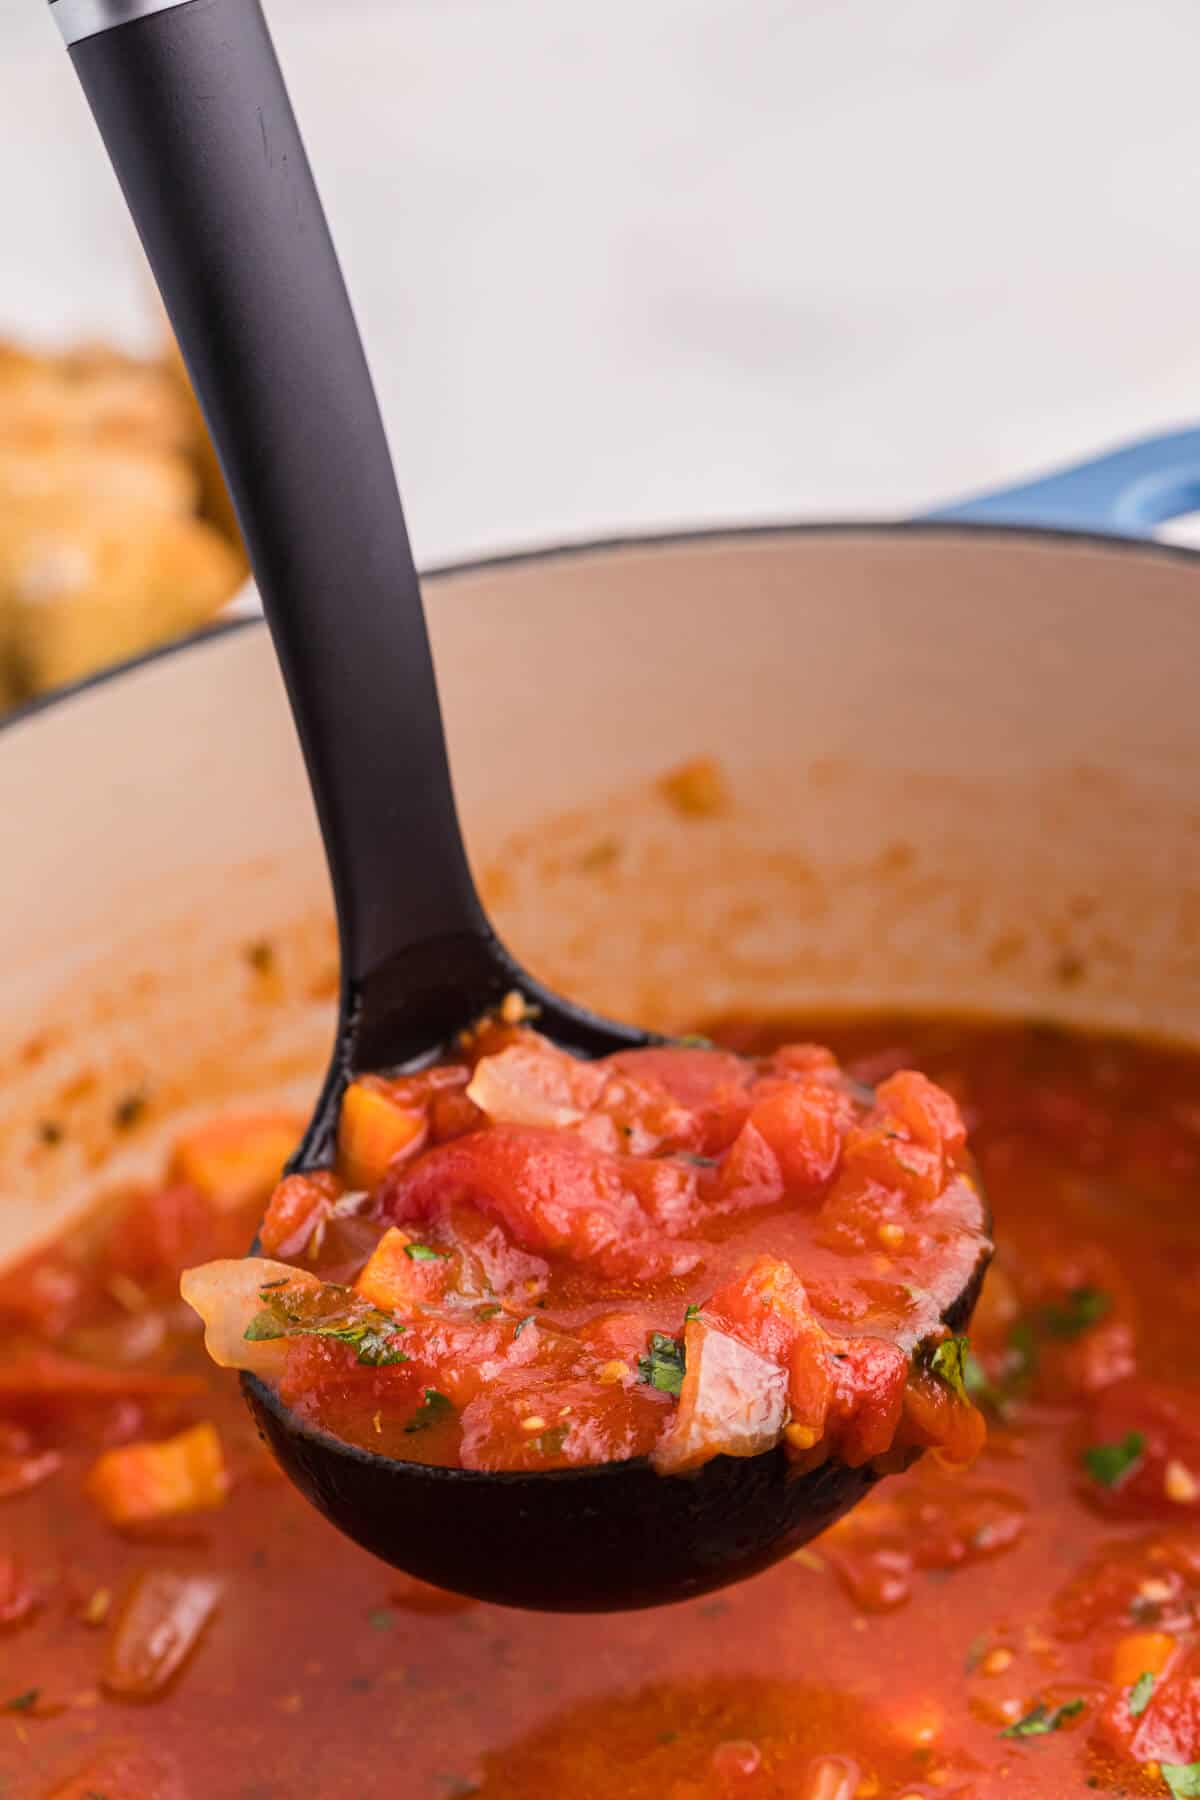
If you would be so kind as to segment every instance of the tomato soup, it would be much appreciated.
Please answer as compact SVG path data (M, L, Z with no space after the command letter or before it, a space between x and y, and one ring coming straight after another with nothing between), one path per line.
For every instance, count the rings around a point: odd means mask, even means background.
M808 1471L831 1459L888 1473L927 1447L965 1465L983 1442L983 1419L964 1388L964 1343L945 1323L964 1318L990 1254L985 1203L965 1151L965 1127L954 1100L918 1071L896 1071L872 1091L849 1079L824 1047L792 1042L763 1057L740 1057L702 1042L640 1049L585 1063L525 1026L495 1016L464 1036L455 1056L419 1074L356 1080L342 1102L338 1167L287 1177L274 1192L260 1232L263 1248L286 1260L223 1260L186 1273L182 1292L204 1318L213 1359L270 1380L297 1415L362 1449L396 1458L485 1471L538 1471L647 1457L662 1475L688 1474L716 1455L751 1457L781 1445L792 1469Z
M719 1595L640 1615L562 1618L489 1609L419 1586L343 1541L287 1486L256 1439L232 1374L214 1369L177 1287L181 1269L243 1250L300 1122L273 1115L217 1121L182 1140L158 1188L113 1197L65 1241L0 1281L0 1793L21 1800L292 1800L292 1796L440 1796L791 1800L1057 1800L1073 1794L1187 1795L1200 1790L1200 1059L1183 1052L1035 1027L899 1019L843 1026L808 1019L775 1031L733 1020L712 1033L738 1054L768 1055L781 1042L830 1042L851 1080L878 1092L901 1070L921 1070L958 1103L994 1214L997 1249L960 1374L989 1427L986 1448L966 1472L930 1455L887 1479L836 1528L772 1571ZM439 1247L425 1220L411 1240Z

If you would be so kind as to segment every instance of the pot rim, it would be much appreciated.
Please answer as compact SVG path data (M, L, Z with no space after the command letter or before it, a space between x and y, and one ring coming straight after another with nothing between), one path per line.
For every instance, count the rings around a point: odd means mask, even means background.
M1047 546L1084 546L1174 562L1200 564L1200 549L1149 538L1071 528L971 522L932 518L893 520L783 520L744 524L714 524L630 533L619 533L467 557L421 569L422 582L630 550L664 550L729 542L761 543L777 539L838 536L968 538L990 541L1030 541ZM185 654L192 649L267 624L259 613L216 621L91 672L77 680L22 703L0 718L0 736L103 686L154 663Z

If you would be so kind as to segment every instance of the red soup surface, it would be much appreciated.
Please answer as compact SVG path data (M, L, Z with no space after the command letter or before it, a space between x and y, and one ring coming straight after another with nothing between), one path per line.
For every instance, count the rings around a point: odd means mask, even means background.
M994 1210L998 1248L961 1373L989 1421L987 1446L968 1472L933 1454L885 1481L847 1520L778 1568L717 1597L627 1617L545 1617L469 1604L412 1583L338 1537L286 1484L256 1440L233 1376L214 1369L177 1287L180 1270L237 1252L249 1238L298 1122L274 1116L218 1121L181 1142L159 1188L112 1198L64 1242L0 1278L0 1787L4 1800L240 1800L572 1796L574 1800L910 1800L1057 1800L1078 1794L1189 1795L1200 1789L1200 1061L1188 1054L1049 1030L898 1020L770 1031L734 1022L718 1035L743 1055L808 1036L833 1043L849 1076L883 1096L896 1071L920 1069L958 1102ZM317 1272L352 1284L380 1242L380 1221L331 1190L317 1218L299 1205L278 1259L304 1261L318 1224ZM655 1328L686 1349L687 1305L738 1341L739 1320L716 1312L721 1279L631 1271L635 1300L678 1282ZM418 1276L468 1264L452 1211L419 1206L391 1226L434 1256L401 1256ZM351 1342L307 1334L253 1339L277 1354L334 1350L376 1380L393 1337L356 1314ZM820 1329L865 1336L861 1318L835 1315L816 1279L817 1236L803 1242L809 1302ZM522 1317L549 1310L569 1328L568 1281L555 1257L519 1245L555 1268ZM785 1197L741 1216L729 1240L792 1213L813 1224L785 1182ZM408 1435L460 1455L461 1409ZM470 1118L454 1085L436 1102L447 1149ZM657 1410L681 1407L671 1385L607 1383ZM722 1246L722 1232L692 1218L664 1241ZM628 1345L607 1360L669 1365L670 1352ZM343 1138L368 1172L372 1132ZM583 1293L576 1323L585 1329L599 1303ZM861 1100L849 1129L873 1129Z

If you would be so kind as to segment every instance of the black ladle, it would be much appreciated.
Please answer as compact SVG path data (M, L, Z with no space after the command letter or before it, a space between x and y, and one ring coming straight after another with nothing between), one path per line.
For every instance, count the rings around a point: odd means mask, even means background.
M340 1098L351 1075L425 1058L515 988L540 1009L539 1029L570 1050L595 1056L657 1040L586 1013L533 981L496 938L477 897L459 832L419 586L380 414L338 262L258 0L51 0L162 291L237 506L303 747L332 877L341 943L341 1012L332 1068L293 1168L330 1164ZM833 1463L793 1480L781 1449L747 1460L716 1458L694 1477L659 1477L644 1460L545 1474L484 1474L396 1462L355 1449L299 1422L261 1381L243 1377L250 1405L286 1472L336 1526L379 1556L428 1581L489 1600L548 1609L601 1611L685 1598L761 1569L820 1532L870 1488L872 1475ZM983 1273L985 1258L945 1316L952 1328L967 1321Z

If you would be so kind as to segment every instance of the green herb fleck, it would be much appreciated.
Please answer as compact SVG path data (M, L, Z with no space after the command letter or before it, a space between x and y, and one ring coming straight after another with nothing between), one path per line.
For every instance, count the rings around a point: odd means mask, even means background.
M938 1380L960 1398L966 1400L968 1396L965 1378L965 1358L969 1349L968 1339L964 1336L946 1338L927 1351L924 1358L925 1365Z
M486 1322L499 1316L503 1309L498 1304L488 1304L477 1309L476 1318L482 1322Z
M687 1034L673 1040L673 1047L711 1050L716 1047L712 1039L701 1034Z
M455 1408L447 1396L435 1389L425 1388L423 1401L405 1427L405 1433L416 1433L442 1423L455 1415Z
M1117 1443L1092 1445L1084 1451L1082 1461L1089 1475L1100 1485L1109 1489L1116 1488L1140 1461L1145 1448L1145 1438L1142 1432L1133 1430Z
M681 1152L677 1154L676 1160L687 1166L710 1169L718 1167L718 1160L712 1157L686 1152Z
M1130 1716L1135 1718L1140 1717L1148 1705L1155 1686L1155 1675L1145 1670L1131 1687L1127 1705Z
M1000 1731L1000 1736L1021 1739L1048 1734L1057 1731L1064 1722L1082 1713L1085 1706L1084 1699L1075 1699L1051 1711L1043 1705L1036 1705L1026 1716Z
M639 1359L638 1366L640 1380L663 1392L679 1397L685 1370L684 1348L681 1342L664 1334L656 1332L650 1336L649 1354Z
M9 1713L21 1713L30 1711L35 1707L40 1697L41 1690L37 1688L31 1688L7 1700L0 1709Z
M1104 1291L1084 1286L1071 1291L1065 1303L1047 1305L1038 1315L1038 1321L1049 1336L1072 1340L1107 1316L1113 1305L1111 1296Z
M405 1246L405 1253L412 1260L418 1262L427 1262L435 1260L445 1260L449 1254L426 1245L415 1243L411 1243Z
M371 1611L368 1615L368 1622L372 1630L382 1633L391 1630L394 1624L394 1613L388 1608L379 1608Z
M548 1428L532 1440L539 1452L547 1456L559 1456L563 1451L570 1426L564 1423Z
M1174 1800L1193 1800L1200 1795L1200 1762L1194 1762L1187 1765L1161 1764L1161 1773Z
M346 1289L329 1283L316 1292L296 1288L285 1280L282 1285L272 1284L258 1290L265 1307L250 1320L243 1335L246 1341L259 1342L307 1336L346 1343L355 1349L358 1363L379 1368L408 1361L392 1340L406 1328L376 1309L366 1305Z
M689 1303L685 1311L685 1323L690 1322L700 1317L701 1308L695 1304Z
M529 1324L536 1323L536 1315L532 1314L524 1317L516 1324L513 1335L514 1341Z

